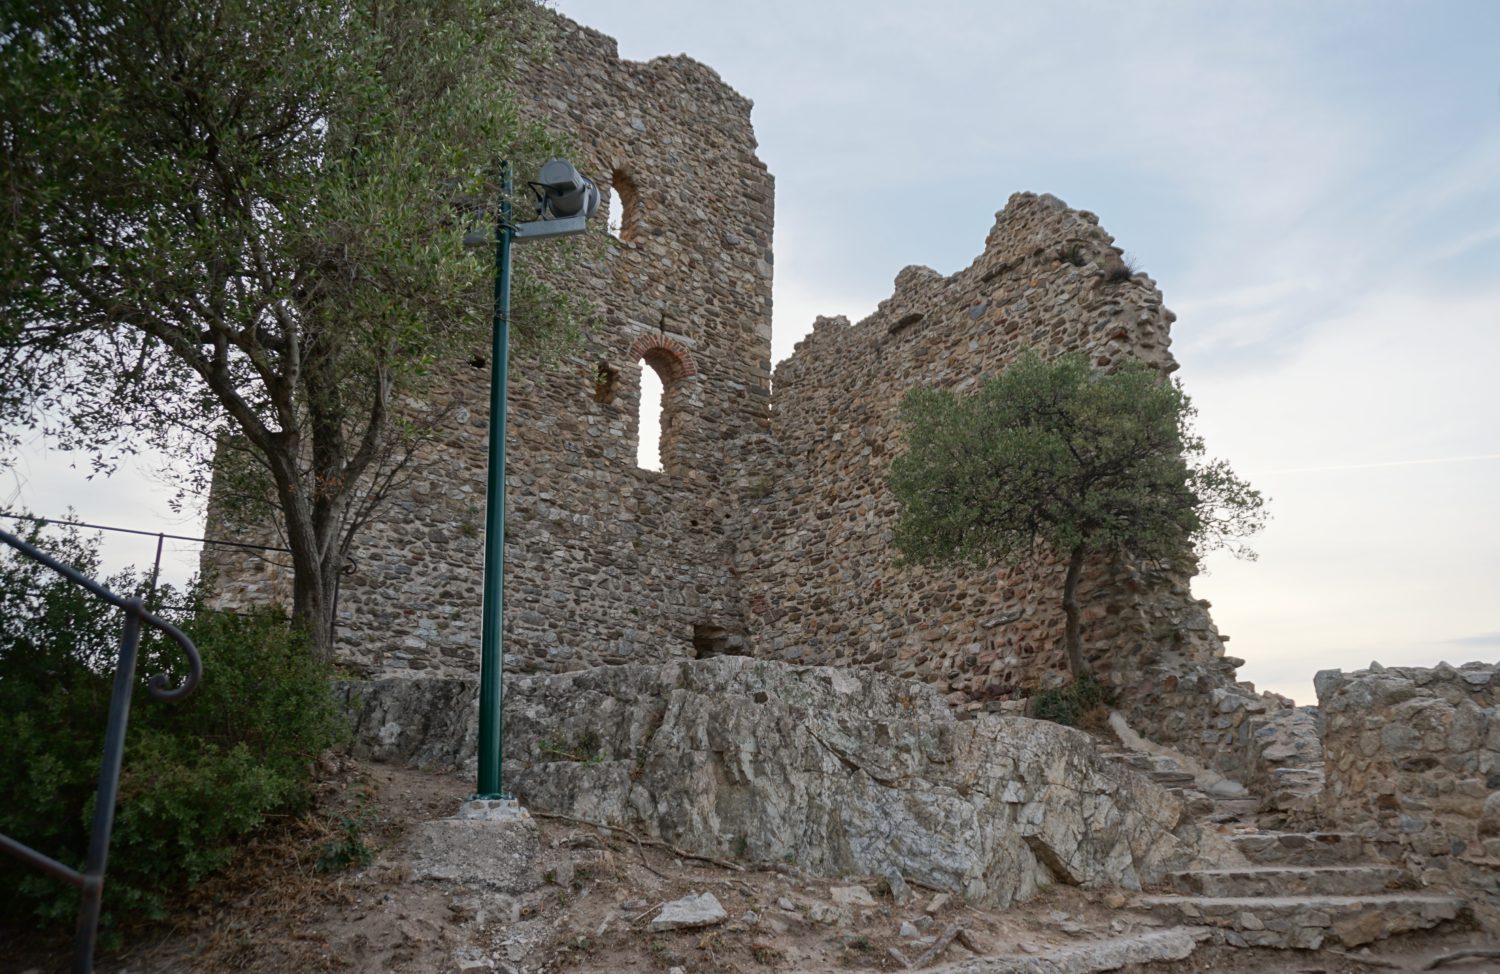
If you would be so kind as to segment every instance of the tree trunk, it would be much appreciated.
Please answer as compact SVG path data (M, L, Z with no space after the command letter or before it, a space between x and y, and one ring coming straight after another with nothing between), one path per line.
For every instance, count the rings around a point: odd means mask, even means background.
M1084 547L1080 544L1072 549L1065 579L1063 604L1065 615L1065 647L1071 671L1075 681L1092 675L1092 670L1083 655L1081 643L1080 611L1077 593L1078 584L1084 561Z
M332 561L321 561L311 570L305 570L299 566L294 569L293 598L293 622L310 636L314 655L325 661L332 659L334 646L335 622L333 614L335 610L334 595L338 580L338 567Z
M296 444L277 444L281 449L271 456L280 509L291 554L293 581L292 622L310 636L314 653L320 660L332 659L335 623L334 616L334 596L342 563L341 548L328 534L337 527L327 521L328 510L309 500L297 475L295 464Z

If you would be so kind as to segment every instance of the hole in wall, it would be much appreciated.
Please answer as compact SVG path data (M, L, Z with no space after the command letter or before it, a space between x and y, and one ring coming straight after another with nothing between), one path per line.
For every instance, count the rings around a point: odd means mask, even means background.
M628 173L619 167L612 172L609 182L611 191L609 195L607 228L610 234L623 242L631 242L636 239L638 218L640 209L638 192L634 181Z
M594 388L593 393L594 401L598 403L609 404L614 402L618 392L619 378L619 372L606 362L602 361L595 364L593 375Z
M608 207L606 225L611 236L620 238L623 225L623 208L620 193L616 191L610 193Z
M750 643L747 633L740 629L727 629L718 625L706 624L694 624L692 640L695 658L702 659L718 656L751 656Z

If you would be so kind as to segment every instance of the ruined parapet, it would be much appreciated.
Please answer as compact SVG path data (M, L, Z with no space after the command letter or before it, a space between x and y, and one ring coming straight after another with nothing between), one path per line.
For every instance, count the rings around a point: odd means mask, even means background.
M897 510L885 477L902 440L897 415L903 394L920 384L966 391L1032 349L1046 357L1081 350L1099 368L1136 358L1170 374L1177 367L1169 352L1171 314L1152 280L1131 270L1092 214L1070 209L1055 197L1023 193L1011 197L974 263L948 278L921 266L901 271L893 295L857 326L841 318L819 319L812 333L777 370L773 429L788 460L765 497L749 501L740 548L757 653L794 662L866 665L935 683L962 709L1004 709L1004 701L1045 684L1066 669L1061 602L1062 564L1015 570L897 568L890 541ZM1188 589L1186 574L1156 565L1122 564L1099 558L1088 565L1080 588L1086 643L1099 674L1120 691L1125 711L1153 736L1193 754L1213 749L1202 734L1214 717L1209 691L1234 682L1233 668L1207 614ZM1161 696L1169 685L1180 707L1170 716L1161 713Z
M1358 672L1323 671L1316 678L1323 732L1326 783L1322 808L1331 823L1364 836L1367 844L1409 867L1428 884L1458 883L1475 885L1494 894L1500 890L1500 674L1494 664L1470 663L1456 668L1445 663L1434 668L1382 667L1377 664Z

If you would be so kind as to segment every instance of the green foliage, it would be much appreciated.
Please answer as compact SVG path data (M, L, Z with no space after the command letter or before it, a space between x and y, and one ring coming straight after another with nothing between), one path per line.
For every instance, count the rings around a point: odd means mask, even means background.
M323 845L315 868L320 872L335 872L351 867L364 867L374 860L374 850L364 841L365 825L363 816L340 816L337 832L334 837Z
M203 654L205 673L197 692L180 702L159 702L146 693L145 679L162 672L177 686L187 667L175 643L146 633L141 649L105 889L106 927L117 925L119 917L161 917L168 898L230 862L239 838L256 829L270 813L298 810L307 803L311 761L345 733L325 668L309 653L305 639L272 613L238 617L195 606L179 621ZM0 555L0 780L7 782L7 799L0 807L0 831L76 868L84 861L122 620L118 611L6 548ZM8 859L0 860L0 914L22 923L73 921L79 898L70 887ZM96 544L68 534L32 541L66 562L94 575L98 568ZM116 592L140 591L139 579L123 573L106 582ZM167 589L158 602L180 597Z
M1106 688L1091 676L1085 675L1063 686L1033 694L1030 698L1031 717L1070 726L1079 726L1090 711L1113 704L1112 696Z
M1085 356L1075 353L1047 362L1030 352L1005 372L986 381L976 395L960 396L946 390L914 389L902 407L908 450L893 462L889 482L901 508L893 539L907 560L924 564L963 560L979 565L1054 557L1067 561L1062 602L1067 623L1063 641L1074 677L1084 677L1091 668L1082 650L1077 582L1089 553L1126 553L1147 559L1185 560L1220 546L1253 558L1237 540L1259 529L1265 520L1264 498L1221 461L1204 459L1204 444L1192 429L1193 407L1182 388L1142 363L1130 362L1109 373L1093 370Z
M1046 552L1127 550L1141 557L1171 558L1224 545L1248 556L1233 540L1257 530L1264 521L1264 499L1220 461L1203 461L1203 442L1191 429L1194 409L1179 383L1164 381L1149 366L1129 362L1110 374L1094 371L1084 356L1074 353L1047 363L1030 353L1005 372L987 381L976 395L960 396L944 390L918 389L907 395L902 412L909 449L892 464L891 487L902 507L894 541L907 558L918 562L1020 560Z
M538 748L541 753L566 761L579 763L591 767L603 762L602 742L594 731L586 730L574 742L558 741L548 738L541 738L538 742Z
M41 425L63 446L91 451L101 467L147 443L179 458L185 489L201 493L220 442L246 454L221 465L220 502L237 492L276 499L295 567L295 613L325 652L331 645L331 592L353 535L397 477L438 416L417 406L435 377L485 344L491 317L493 267L463 250L464 223L492 220L499 161L513 160L520 180L565 145L536 126L523 125L504 85L519 59L543 49L547 22L535 0L291 0L113 0L84 4L47 0L2 0L0 15L0 199L0 447L22 427ZM517 345L556 350L588 315L586 303L543 282L590 247L575 241L527 250L515 268L512 317Z

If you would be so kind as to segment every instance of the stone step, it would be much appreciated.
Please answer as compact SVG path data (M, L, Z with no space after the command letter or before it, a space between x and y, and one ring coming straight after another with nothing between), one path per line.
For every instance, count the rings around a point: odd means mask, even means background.
M1408 874L1400 867L1384 865L1310 866L1256 866L1236 868L1192 870L1173 874L1168 881L1177 893L1211 897L1290 896L1312 895L1335 896L1379 895L1398 889Z
M1201 819L1211 815L1216 811L1216 804L1212 798L1195 789L1171 788L1167 790L1182 801L1187 814L1195 818Z
M1068 945L1033 954L1016 954L979 957L927 969L927 974L1093 974L1097 972L1116 971L1125 966L1163 961L1174 961L1188 958L1199 944L1212 938L1213 932L1203 927L1178 927Z
M1162 920L1180 924L1200 924L1215 928L1215 939L1228 945L1304 949L1317 949L1327 942L1352 947L1404 932L1430 928L1458 917L1467 909L1463 899L1436 894L1414 893L1361 896L1208 897L1182 896L1142 896L1137 902Z
M1355 863L1363 856L1363 841L1357 834L1328 832L1258 832L1237 834L1231 838L1235 847L1251 862L1257 864L1315 866Z
M1196 777L1189 773L1178 771L1151 771L1148 775L1152 780L1165 787L1192 788L1196 787Z

